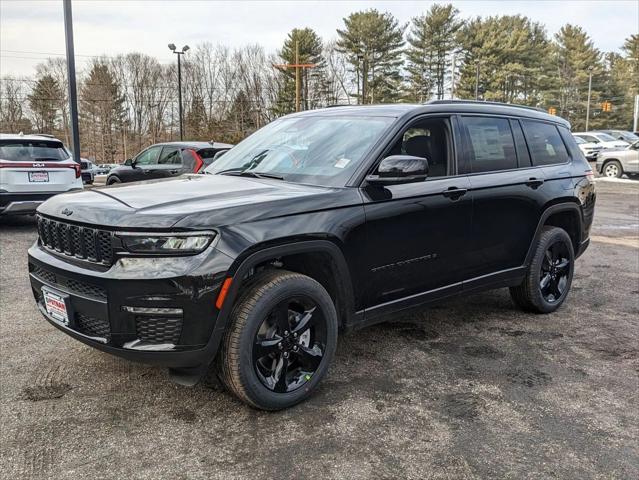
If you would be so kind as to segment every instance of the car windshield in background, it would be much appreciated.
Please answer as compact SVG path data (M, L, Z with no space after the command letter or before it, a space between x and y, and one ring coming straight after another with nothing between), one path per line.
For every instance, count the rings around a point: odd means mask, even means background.
M18 162L53 161L58 161L68 159L69 155L61 143L45 141L24 139L26 140L14 140L0 141L0 159Z
M616 139L612 136L605 133L600 133L596 135L598 136L598 138L602 141L608 142L612 141L616 141L618 139Z
M580 137L576 136L573 136L574 139L577 144L583 144L588 143L587 141Z
M328 186L343 186L367 153L394 119L386 117L350 117L304 116L285 118L275 121L258 131L231 149L206 169L206 173L253 176L268 175L294 182Z

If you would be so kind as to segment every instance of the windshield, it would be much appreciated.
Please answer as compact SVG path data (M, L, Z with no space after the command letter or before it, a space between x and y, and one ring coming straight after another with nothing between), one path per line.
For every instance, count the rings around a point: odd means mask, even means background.
M605 133L598 133L597 136L597 138L601 141L609 142L612 141L616 141L616 139L610 135Z
M634 133L628 132L620 132L620 137L621 135L622 139L630 143L633 143L639 140L639 136L635 135Z
M51 161L58 161L68 159L69 155L60 142L56 142L24 139L25 140L6 140L0 141L0 159L18 162Z
M266 174L276 176L288 181L328 186L343 186L385 129L393 122L395 118L381 117L352 117L304 116L283 118L275 121L255 133L227 152L206 169L206 173L219 174Z
M583 138L576 136L574 136L574 138L577 144L583 144L588 143Z

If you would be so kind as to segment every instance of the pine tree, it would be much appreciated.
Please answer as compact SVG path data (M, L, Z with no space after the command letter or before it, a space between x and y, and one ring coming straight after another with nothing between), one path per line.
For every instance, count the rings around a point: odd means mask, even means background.
M558 114L571 122L573 129L578 130L585 129L588 97L589 74L592 74L592 86L590 107L591 117L596 119L601 110L594 107L600 104L602 97L600 90L603 82L604 70L601 60L601 53L597 50L585 31L581 27L568 24L561 28L555 37L556 43L554 59L556 71L556 79L557 89L554 96L559 106Z
M410 46L407 50L407 66L409 86L409 96L412 101L424 102L434 95L437 99L443 99L446 77L449 71L452 75L452 57L458 45L457 34L463 23L458 17L459 11L450 4L444 5L433 4L426 14L412 19L412 27L407 39Z
M105 63L98 61L93 64L86 80L81 87L79 96L80 100L80 109L81 131L92 132L88 138L94 139L88 143L90 155L103 162L113 162L116 151L116 132L121 128L124 117L124 98L120 91L120 88L114 76Z
M317 65L312 69L304 69L300 71L302 110L314 108L318 102L317 81L324 73L325 62L322 55L322 41L315 31L310 28L299 29L295 28L289 33L279 54L284 64L294 64L296 60L296 48L300 49L298 59L300 63L313 64ZM294 68L281 70L281 80L275 110L275 114L285 114L295 111L295 92L296 84Z
M463 62L457 94L462 98L475 98L475 91L480 99L540 106L543 100L542 91L548 86L550 66L549 58L552 47L546 36L543 26L525 17L517 15L509 16L489 17L485 19L478 18L468 22L460 32L459 39L463 53Z
M59 116L58 108L59 100L63 95L61 88L57 81L50 75L44 75L38 79L32 92L28 97L29 105L34 117L36 130L39 132L52 134L55 129Z
M185 135L192 140L208 140L209 135L205 104L202 97L198 95L194 95L192 99L190 107L185 116L184 125Z
M402 64L403 32L407 26L400 25L395 17L389 13L381 13L374 9L353 13L344 19L345 28L337 30L338 35L337 50L346 54L349 62L362 79L360 96L363 103L381 103L397 101L401 95L401 79L400 71Z

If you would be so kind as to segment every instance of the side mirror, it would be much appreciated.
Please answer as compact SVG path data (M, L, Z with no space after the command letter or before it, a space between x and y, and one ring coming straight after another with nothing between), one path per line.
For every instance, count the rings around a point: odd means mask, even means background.
M422 181L427 178L429 166L426 158L407 155L393 155L383 159L379 165L377 170L377 174L367 176L366 179L369 184L386 185L408 183Z
M124 163L125 166L132 166L133 164L133 163L132 159L128 158L130 159L126 159Z

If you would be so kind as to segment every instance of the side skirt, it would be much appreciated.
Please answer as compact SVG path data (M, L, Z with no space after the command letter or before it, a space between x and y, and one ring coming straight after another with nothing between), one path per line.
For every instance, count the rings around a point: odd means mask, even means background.
M450 297L468 293L476 293L482 291L519 285L526 275L527 266L521 266L496 272L438 288L374 306L356 312L352 329L358 329L389 320L388 316L405 310L422 306Z

